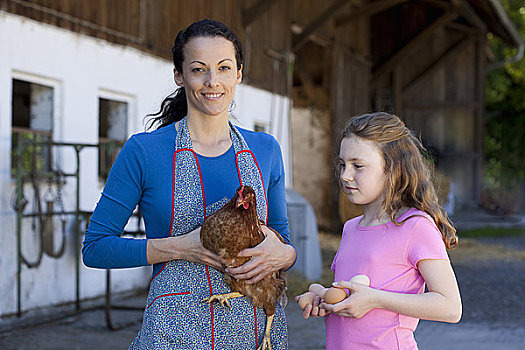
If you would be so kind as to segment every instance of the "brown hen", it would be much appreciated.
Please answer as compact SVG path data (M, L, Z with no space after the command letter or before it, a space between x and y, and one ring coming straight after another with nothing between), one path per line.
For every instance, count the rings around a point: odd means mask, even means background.
M222 257L228 267L237 267L250 260L250 257L238 257L239 252L244 249L254 247L266 239L261 229L261 222L258 218L256 206L256 193L250 186L240 186L233 198L220 209L213 214L206 218L201 228L200 237L204 247ZM213 295L202 302L220 301L221 305L230 307L229 299L245 296L249 298L255 307L264 307L267 321L263 341L258 349L261 350L266 349L271 350L270 332L277 301L285 297L286 282L285 271L279 270L268 275L255 284L246 284L245 280L238 280L224 273L224 281L231 289L232 293ZM277 237L284 243L283 239L278 233L274 231Z

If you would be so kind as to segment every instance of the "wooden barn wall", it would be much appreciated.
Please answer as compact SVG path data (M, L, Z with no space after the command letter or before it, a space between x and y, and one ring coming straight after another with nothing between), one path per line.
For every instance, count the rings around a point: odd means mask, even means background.
M393 54L404 46L420 32L422 28L431 23L441 15L444 11L439 6L426 1L414 1L401 4L381 13L375 15L371 17L371 26L373 27L371 31L371 54L374 66L379 66L393 56Z
M369 111L369 100L368 91L371 63L366 57L370 57L368 18L362 18L337 26L334 22L334 18L350 9L351 1L344 5L330 18L315 31L313 39L300 48L296 53L296 72L294 80L294 108L292 112L292 140L293 144L294 188L308 200L314 209L320 229L337 230L341 224L338 214L338 184L334 175L333 159L338 152L338 135L349 116ZM304 29L314 22L333 4L338 1L322 2L293 1L293 23ZM299 77L299 69L310 76L312 86L308 94L303 82ZM293 35L296 40L298 35Z
M239 37L245 48L246 59L245 66L245 81L257 87L283 95L288 94L286 74L288 65L283 57L272 58L270 50L280 53L286 52L290 48L289 5L287 1L276 1L261 15L256 17L246 31L243 22L243 11L257 4L259 0L110 0L0 0L0 9L69 30L123 45L131 46L171 61L171 50L174 39L178 32L194 21L206 18L218 20L229 26Z
M346 124L351 117L361 114L366 113L370 111L369 97L369 86L371 70L371 62L364 60L361 56L357 56L344 47L337 45L335 51L333 65L333 76L332 80L333 84L331 100L332 104L332 128L333 132L332 139L333 158L339 153L339 148L340 134ZM339 194L339 184L336 179L333 186L332 207L332 218L333 226L337 227L348 218L346 214L339 212L341 211Z
M480 92L483 87L482 62L479 58L481 54L480 43L474 35L467 35L443 28L439 31L424 45L407 57L396 70L394 84L398 85L399 98L393 100L399 101L396 111L404 117L408 126L420 134L424 143L436 156L437 167L454 183L455 194L460 204L476 203L479 199L481 175L480 173L482 157L481 142L481 128L483 96ZM436 57L440 58L437 62Z
M334 180L332 143L331 116L327 110L323 110L313 107L294 107L292 111L291 123L292 133L292 144L294 151L292 155L294 189L309 201L316 215L318 226L322 229L329 229L333 228L332 215L334 210L333 201L333 184Z
M278 1L274 3L241 31L243 34L243 45L245 53L245 82L251 85L286 96L292 95L288 84L288 77L291 72L287 72L290 66L291 35L290 28L290 4L286 1ZM243 5L246 9L256 5L260 0L251 0L249 1L237 1L238 6Z

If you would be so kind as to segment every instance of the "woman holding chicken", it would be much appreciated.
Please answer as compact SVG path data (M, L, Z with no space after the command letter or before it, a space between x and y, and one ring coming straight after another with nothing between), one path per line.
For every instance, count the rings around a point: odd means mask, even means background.
M177 35L173 49L174 79L179 88L164 100L151 122L159 127L151 132L134 135L127 141L114 164L101 197L90 221L83 247L83 259L87 266L101 268L118 268L153 265L153 275L141 330L131 345L131 349L255 349L261 342L264 331L265 314L243 297L230 300L231 309L200 302L212 294L228 292L222 272L254 284L270 273L291 267L295 259L295 250L291 245L282 243L268 227L263 225L266 239L256 247L244 250L239 255L251 257L250 261L239 267L225 270L221 258L203 247L199 237L200 227L205 218L228 201L239 185L250 185L256 191L259 217L289 242L289 237L284 188L284 172L280 147L271 135L253 132L236 127L228 121L228 109L233 99L236 86L242 79L242 48L238 39L224 24L214 21L204 20L192 24ZM119 237L137 203L145 220L147 240L126 239ZM273 350L287 348L286 323L282 307L278 305L273 323L271 338Z

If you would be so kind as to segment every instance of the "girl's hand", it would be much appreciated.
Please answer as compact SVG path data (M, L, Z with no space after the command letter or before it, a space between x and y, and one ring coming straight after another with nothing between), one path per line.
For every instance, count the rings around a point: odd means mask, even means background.
M321 301L320 297L316 295L313 300L313 303L308 303L303 310L303 314L302 314L304 319L307 319L311 316L315 318L322 317L326 316L329 312L326 310L319 307ZM296 302L300 301L299 300L304 294L295 297Z
M205 265L208 265L216 269L224 272L224 262L219 256L203 247L200 238L200 227L187 234L179 236L159 239L149 239L147 245L147 258L149 264L153 264L177 259L181 259Z
M238 256L243 257L251 257L251 260L238 267L232 268L227 268L226 272L236 279L245 279L247 284L252 284L261 280L267 275L276 271L290 267L295 260L296 253L293 247L282 242L267 226L261 225L262 230L266 237L260 244L252 248L248 248L241 251Z
M340 316L358 318L362 317L372 309L377 307L375 303L375 290L365 285L359 283L347 281L333 282L333 286L348 289L351 294L341 302L334 304L321 303L319 307L329 312L332 312Z

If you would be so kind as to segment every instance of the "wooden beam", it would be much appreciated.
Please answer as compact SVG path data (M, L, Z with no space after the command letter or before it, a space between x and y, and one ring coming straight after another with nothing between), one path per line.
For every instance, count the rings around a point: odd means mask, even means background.
M455 12L447 12L437 19L431 24L425 28L414 38L409 42L402 48L397 51L389 60L374 70L372 77L372 81L376 80L384 74L391 71L407 54L411 52L417 47L424 42L430 38L434 33L437 30L456 18L459 15Z
M388 9L404 2L410 1L412 0L384 0L380 1L377 1L370 3L366 6L350 13L345 15L340 16L335 19L335 27L340 26L349 23L354 20L361 17L368 17L373 15L384 11Z
M279 0L260 0L249 8L242 10L243 26L246 27L252 23L256 19L261 16L274 4Z
M405 101L404 107L405 111L428 111L426 110L435 111L453 110L462 109L468 109L473 111L479 107L479 103L475 102L468 101L462 102L444 101L440 102L421 104L407 104Z
M436 5L440 7L444 10L451 10L453 7L448 0L420 0L420 1Z
M487 27L483 20L482 21L476 13L468 3L467 1L461 0L451 0L451 2L456 8L458 12L468 20L475 26L482 30L483 32L487 32Z
M312 34L320 27L337 12L340 8L352 0L337 0L330 6L320 15L308 25L305 28L302 34L297 38L296 42L293 47L293 52L296 52L305 45L308 41L309 36Z
M454 29L452 30L460 31L467 34L473 35L477 35L478 31L475 27L469 26L468 24L464 24L456 22L449 22L451 23L447 24L447 28Z
M468 36L463 36L451 45L441 54L430 63L423 71L423 72L418 75L414 78L402 88L403 93L408 91L422 79L430 74L434 72L444 64L447 58L454 54L455 52L461 48L464 43L468 41Z
M309 35L308 40L322 47L331 47L333 43L333 39L329 38L329 37L318 34L313 34ZM291 30L293 34L300 35L305 31L302 27L295 23L293 23L290 27Z
M315 85L310 75L304 67L298 60L293 68L295 72L299 78L306 94L311 101L319 108L325 110L328 106L329 96L323 88Z

